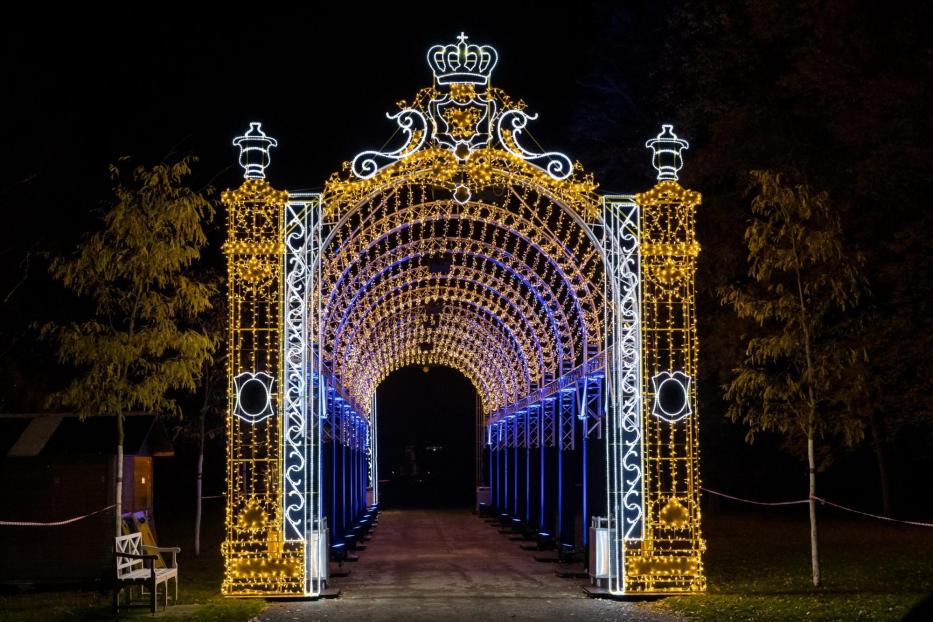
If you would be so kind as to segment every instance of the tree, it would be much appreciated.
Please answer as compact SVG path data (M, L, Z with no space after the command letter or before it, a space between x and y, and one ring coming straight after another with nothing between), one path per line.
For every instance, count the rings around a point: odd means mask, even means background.
M205 447L207 440L223 434L227 407L226 356L210 358L204 362L201 374L199 391L201 396L197 419L178 419L173 435L174 439L183 439L196 442L198 455L196 465L195 492L194 554L199 557L201 550L201 535ZM213 276L210 280L214 289L210 310L201 323L212 342L214 351L222 349L225 335L228 309L223 305L219 289L220 280Z
M204 380L202 384L202 404L199 410L198 425L198 456L196 470L196 510L194 532L194 552L196 557L200 555L203 495L203 472L206 439L223 433L223 425L214 425L207 427L208 418L211 413L216 414L225 413L227 404L226 386L224 382L226 375L225 358L217 364L206 364L203 372Z
M181 413L173 395L176 390L195 390L204 364L211 358L212 340L193 323L209 307L212 288L185 273L198 258L207 239L201 225L213 217L214 209L209 197L212 191L198 192L182 184L195 158L185 157L174 162L133 169L130 183L124 183L118 166L110 166L115 201L103 217L101 229L91 234L72 256L52 260L50 273L72 292L90 301L96 314L86 321L46 325L43 332L56 338L58 361L78 367L78 374L68 386L49 397L51 406L73 409L80 417L99 415L115 417L117 462L115 483L116 535L121 533L122 512L124 413L136 410L176 415Z
M725 392L730 404L727 416L748 426L750 443L758 432L774 431L783 435L788 446L799 451L804 446L808 469L812 575L813 586L820 586L816 505L817 439L838 439L849 445L861 439L864 421L847 410L846 371L859 363L859 351L852 346L846 314L856 303L863 288L859 258L846 251L843 244L841 223L826 194L817 192L804 183L788 183L784 175L771 171L752 171L749 191L757 192L751 202L752 219L744 234L747 252L749 282L719 289L721 302L732 306L740 317L752 319L759 326L756 334L747 340L745 354ZM830 457L828 443L822 453Z

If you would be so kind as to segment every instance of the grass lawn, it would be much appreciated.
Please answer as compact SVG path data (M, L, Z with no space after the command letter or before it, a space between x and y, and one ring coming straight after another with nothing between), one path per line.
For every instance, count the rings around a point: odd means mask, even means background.
M821 539L824 587L817 589L810 587L807 515L804 507L773 512L703 516L708 546L705 562L710 587L707 595L667 598L645 606L678 612L694 620L718 622L808 620L870 621L900 620L914 604L933 592L933 529L891 525L868 519L851 518L823 511ZM167 544L181 544L179 604L155 615L164 620L248 621L265 607L264 600L223 599L219 594L223 568L219 552L221 516L208 516L205 542L209 543L202 558L191 555L188 520L160 525L160 539ZM44 622L111 619L109 593L64 591L54 592L0 593L0 622ZM122 614L121 619L153 619L145 608Z
M180 558L179 563L181 580L179 587L179 606L170 605L163 613L160 604L156 618L167 620L246 621L263 609L266 603L262 600L223 599L219 594L222 571L222 563L216 551L212 551L209 555L198 558ZM110 592L103 593L92 591L45 591L17 594L0 594L0 622L38 622L112 620ZM134 609L120 614L120 619L154 619L147 609Z
M202 535L204 545L201 557L193 556L192 519L183 513L166 511L160 515L157 510L159 543L165 546L180 546L182 550L178 558L180 572L179 593L179 605L170 605L164 612L159 604L155 618L167 620L181 620L247 622L266 606L263 599L226 599L220 596L223 567L220 551L220 543L223 537L223 506L217 503L205 507L205 517ZM111 592L71 591L35 591L18 594L0 592L0 622L40 622L113 620L111 612ZM155 619L146 608L121 612L120 619L140 620Z
M933 529L889 524L871 519L850 518L829 510L821 510L820 538L823 586L817 590L810 583L809 531L805 505L772 513L759 512L737 515L703 516L708 547L705 562L709 585L709 594L695 597L671 597L658 602L655 606L685 614L691 619L723 622L732 621L837 620L846 622L860 620L899 620L917 603L933 592Z

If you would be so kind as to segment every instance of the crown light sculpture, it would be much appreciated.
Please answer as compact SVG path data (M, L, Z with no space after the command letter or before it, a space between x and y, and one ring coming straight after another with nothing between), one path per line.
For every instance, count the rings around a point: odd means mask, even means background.
M501 91L490 86L491 75L499 56L493 47L468 44L466 35L461 33L456 44L432 46L426 57L434 79L434 87L419 92L413 105L404 107L397 113L386 116L396 122L407 142L392 151L364 151L354 158L351 167L354 176L364 180L375 176L382 168L426 149L447 148L459 163L464 163L477 149L497 146L509 154L539 167L554 180L565 180L573 173L573 164L567 156L558 152L535 152L522 145L520 140L529 121L538 118L523 111L524 105L513 101Z
M677 184L686 143L667 125L649 142L659 182L638 195L599 195L594 179L561 152L526 149L527 123L537 118L491 82L499 56L492 46L472 44L462 32L453 44L431 46L426 57L433 81L388 117L397 124L403 141L390 149L362 151L315 194L276 190L265 178L274 140L256 122L236 141L246 181L221 196L228 213L229 384L228 453L224 593L231 596L319 596L327 586L329 552L346 546L358 520L378 501L376 389L389 373L402 367L444 365L457 369L473 383L479 397L483 469L477 476L489 484L494 509L566 548L588 547L589 525L596 531L591 579L612 594L690 593L705 590L700 525L696 391L697 353L694 284L697 245L693 225L700 195Z
M468 37L462 32L457 38L459 43L451 45L435 45L430 48L427 55L428 63L434 74L436 82L443 85L460 84L489 85L490 77L498 59L498 52L492 47L487 45L481 46L466 43Z

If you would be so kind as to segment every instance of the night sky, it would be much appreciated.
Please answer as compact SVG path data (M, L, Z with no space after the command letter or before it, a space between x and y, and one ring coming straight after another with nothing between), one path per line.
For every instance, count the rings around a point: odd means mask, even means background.
M529 4L387 5L374 10L356 3L282 13L227 10L201 14L177 7L95 14L93 9L55 19L9 18L2 36L4 82L0 205L7 223L0 231L0 363L8 380L0 396L0 411L40 410L44 394L68 375L52 366L49 346L37 340L36 323L71 317L86 311L47 277L47 256L69 252L93 225L109 195L108 164L126 156L144 165L186 153L199 156L194 183L221 189L238 185L241 177L231 140L256 119L278 142L267 177L275 187L313 191L358 151L382 147L395 127L384 115L431 81L425 51L465 31L473 42L495 45L500 56L492 81L541 115L528 128L542 146L567 152L593 171L605 192L639 192L655 180L644 141L668 121L692 143L685 157L684 184L705 194L697 225L704 250L700 264L701 400L704 481L711 486L772 498L803 491L803 467L771 438L748 447L741 427L724 421L720 389L736 356L736 321L712 295L717 285L743 276L741 231L745 221L744 176L750 168L766 166L798 169L842 200L850 241L869 257L874 309L892 322L891 343L912 344L905 361L885 363L895 397L929 385L930 304L927 235L929 231L931 111L929 16L891 8L850 8L847 3L822 3L818 9L795 10L777 2L734 2L710 10L702 3L558 4L546 7ZM454 455L473 456L472 436L456 447L448 431L472 426L473 402L461 376L442 370L404 370L385 385L386 408L408 427L435 431L415 443L449 446ZM916 509L928 505L933 493L930 477L929 427L908 424L891 437L902 487ZM871 450L865 445L838 457L825 481L838 496L866 504L877 503ZM204 264L221 267L222 212L212 226ZM930 419L928 401L905 403L891 398L886 409L916 408L918 421ZM389 416L379 422L394 452L415 440L387 430ZM450 429L423 423L449 411ZM913 277L898 274L902 262L911 262ZM397 396L416 396L406 412ZM444 394L452 397L442 409L436 403Z

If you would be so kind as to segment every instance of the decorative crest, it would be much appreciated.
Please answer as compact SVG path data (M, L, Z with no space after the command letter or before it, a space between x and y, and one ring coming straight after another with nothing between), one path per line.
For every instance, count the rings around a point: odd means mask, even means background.
M274 381L274 377L264 371L258 372L243 372L234 377L234 414L248 423L257 423L275 415L272 403L272 393Z
M652 414L660 419L669 423L675 423L692 414L689 396L691 377L679 370L674 372L665 371L657 374L651 378L652 388L654 395L654 399L652 407Z
M244 179L264 179L266 170L270 162L270 149L277 146L277 140L267 135L262 131L260 122L251 122L249 130L245 134L234 139L232 144L240 148L239 162L244 171Z
M437 83L443 85L459 83L488 85L491 74L497 62L498 56L497 52L492 46L471 44L466 43L468 37L462 32L457 38L459 43L444 45L436 45L430 48L427 55L428 64L434 75Z
M673 131L673 126L669 124L663 124L661 133L656 137L646 142L646 147L653 151L652 164L658 172L657 180L678 180L678 173L683 165L681 153L685 149L689 148L689 142L678 137Z
M574 168L571 159L561 152L532 150L523 145L528 122L536 119L537 115L529 114L489 85L490 75L498 60L497 50L487 45L466 44L467 36L461 33L456 44L432 46L428 52L427 58L437 85L449 85L449 89L429 89L430 99L415 104L387 117L395 121L406 142L395 149L362 151L351 161L352 175L360 179L370 179L387 166L411 156L427 145L448 149L459 163L466 163L477 149L498 148L542 170L554 180L565 180L573 174ZM456 200L463 204L471 199L470 189L461 185L454 187Z

